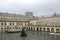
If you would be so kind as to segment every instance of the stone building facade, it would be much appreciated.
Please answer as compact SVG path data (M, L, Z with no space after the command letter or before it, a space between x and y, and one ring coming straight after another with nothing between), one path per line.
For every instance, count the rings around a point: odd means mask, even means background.
M35 31L39 31L48 32L56 32L60 33L60 15L58 15L54 13L54 15L45 17L37 18L39 19L31 20L30 23L34 26L31 26L27 27L27 29Z
M40 17L36 18L38 17L33 16L33 12L25 12L25 15L14 14L6 13L1 13L0 11L0 31L6 31L8 29L15 29L13 28L19 29L25 27L27 31L28 30L33 31L37 31L50 32L60 32L60 15L55 15L57 14L51 15L53 16L43 17L39 18Z
M0 31L5 31L9 28L10 29L14 29L15 28L19 29L23 27L28 26L31 19L34 19L32 12L30 13L31 12L26 12L25 15L14 14L6 13L1 13L0 11ZM28 17L28 15L29 15L29 16Z

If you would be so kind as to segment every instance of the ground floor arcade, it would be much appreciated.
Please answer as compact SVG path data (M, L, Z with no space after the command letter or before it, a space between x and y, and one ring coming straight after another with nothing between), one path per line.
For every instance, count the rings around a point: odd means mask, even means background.
M34 26L27 26L26 29L30 31L37 31L48 32L55 32L60 33L60 27L42 27L38 26L40 27Z
M24 27L27 29L25 30L32 31L36 31L47 32L55 32L60 33L60 27L47 27L41 26L43 27L39 26L20 26L16 27L9 27L10 30L11 29L20 29ZM8 27L0 27L0 31L5 31L9 28Z

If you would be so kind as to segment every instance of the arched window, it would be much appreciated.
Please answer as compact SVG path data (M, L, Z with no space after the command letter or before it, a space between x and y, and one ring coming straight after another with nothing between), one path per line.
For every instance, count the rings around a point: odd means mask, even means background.
M59 28L55 29L58 30L59 30Z
M15 29L18 29L18 27L15 27Z
M13 24L14 26L14 23Z
M39 31L38 27L37 26L37 31Z
M51 30L54 30L54 28L51 28Z
M60 32L60 29L58 28L57 27L56 32Z
M11 28L12 27L8 28L11 29Z
M51 28L51 32L54 32L54 28Z
M3 28L6 29L6 28L7 27Z
M29 29L30 31L30 26Z
M45 32L45 28L43 28L44 33Z
M6 23L5 24L6 26Z
M31 29L32 31L32 26Z
M0 24L3 25L3 23Z
M11 23L10 24L11 26Z
M0 29L3 30L3 28Z
M50 32L50 30L51 29L47 28L47 32Z

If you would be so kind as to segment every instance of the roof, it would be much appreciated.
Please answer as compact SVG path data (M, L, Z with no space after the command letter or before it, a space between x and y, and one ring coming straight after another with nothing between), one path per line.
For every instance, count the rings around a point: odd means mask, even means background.
M21 15L15 14L3 13L0 12L0 21L29 21L30 19L34 19L33 16L31 16Z

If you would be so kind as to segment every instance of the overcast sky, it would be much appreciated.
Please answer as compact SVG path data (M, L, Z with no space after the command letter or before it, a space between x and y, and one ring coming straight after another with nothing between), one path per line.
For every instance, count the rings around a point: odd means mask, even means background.
M5 12L14 13L21 14L25 14L25 12L29 12L27 11L33 12L35 16L39 15L38 16L46 15L50 15L54 13L54 12L59 13L60 13L60 0L0 0L0 12Z

